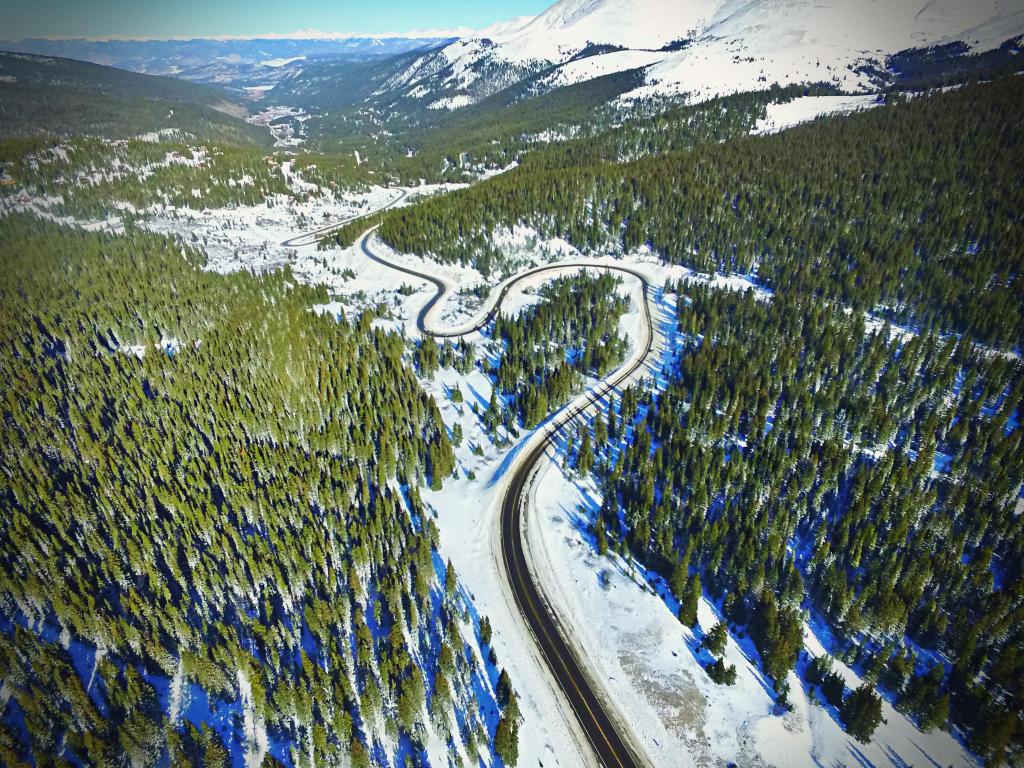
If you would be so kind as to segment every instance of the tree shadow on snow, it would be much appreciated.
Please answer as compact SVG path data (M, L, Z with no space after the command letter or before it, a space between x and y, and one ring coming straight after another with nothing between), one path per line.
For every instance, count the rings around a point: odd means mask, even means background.
M888 758L895 768L913 768L910 764L899 755L891 745L884 745L884 750Z
M489 400L484 398L474 386L467 381L464 381L465 385L477 404L479 409L486 410L489 404Z
M847 748L856 761L855 765L857 765L863 768L876 768L873 762L868 759L860 749L851 742L847 742Z
M935 760L934 760L916 741L912 742L917 749L931 765L935 768L943 768L943 766Z

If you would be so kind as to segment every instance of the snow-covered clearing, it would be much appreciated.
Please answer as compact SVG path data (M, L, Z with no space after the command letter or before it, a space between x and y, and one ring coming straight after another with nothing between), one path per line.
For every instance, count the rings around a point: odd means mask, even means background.
M435 110L445 110L452 111L467 106L472 103L472 99L467 95L461 94L455 96L440 99L429 104L429 108Z
M243 724L245 739L245 762L246 768L259 768L268 751L268 739L264 720L256 711L256 705L253 699L251 684L245 672L241 668L237 672L237 679L243 717Z
M280 267L290 263L296 268L297 251L283 246L283 242L297 233L338 220L374 211L394 196L394 191L383 187L374 187L362 192L329 193L299 203L283 195L270 198L264 205L200 210L159 205L146 211L146 217L138 222L140 227L162 234L177 235L202 248L208 256L207 269L223 273L244 269L264 271ZM328 277L329 273L310 264L308 271L312 282ZM303 250L303 261L312 261L317 252L314 245Z
M305 122L309 120L311 116L300 108L281 106L270 106L246 119L249 123L267 128L275 139L275 147L295 148L305 142ZM268 89L263 86L257 86L253 89L257 92Z
M348 266L364 266L368 260L360 255L356 260L348 250L318 251L315 244L291 248L283 244L299 234L355 217L369 214L389 205L396 198L396 189L376 186L360 191L339 191L317 187L305 181L292 170L292 163L284 162L282 171L290 188L308 198L300 202L282 195L271 197L263 205L199 210L169 206L155 206L145 212L145 217L137 223L140 227L159 233L179 236L201 248L207 255L207 268L222 273L246 269L265 271L290 265L298 278L309 284L323 284L338 294L372 291L390 285L390 281L349 284ZM448 190L451 185L428 185L412 189L420 198ZM320 190L319 196L306 194Z
M21 213L29 214L63 226L76 227L89 231L103 231L118 234L123 234L124 230L123 222L120 216L110 216L105 219L82 220L69 216L56 214L50 209L64 204L64 198L58 195L48 196L33 196L23 193L16 197L0 200L0 218L6 215Z
M195 137L191 134L176 128L162 128L162 129L141 134L136 137L138 140L150 143L157 143L167 141L184 141Z
M865 322L865 327L868 332L879 332L888 326L888 337L890 341L898 339L903 343L922 333L921 328L899 324L891 321L887 321L876 313L866 312L864 316ZM1021 356L1021 349L1006 350L985 345L978 341L971 341L972 345L976 351L987 357L999 356L1011 360L1019 360ZM963 339L962 335L958 334L940 333L939 338L944 340L950 338ZM885 312L885 307L879 307L877 312Z
M801 97L785 103L774 103L767 105L767 116L760 119L752 132L756 134L771 134L823 116L848 113L877 106L879 102L877 97L871 94L850 96L809 96Z
M666 54L661 51L639 50L623 50L595 56L590 56L571 61L559 67L550 75L544 78L545 84L550 87L559 87L582 82L605 75L648 66L662 60Z
M176 727L182 710L182 703L183 689L185 680L184 675L184 666L180 659L175 674L170 683L168 698L168 719L172 726Z
M285 66L296 61L302 61L306 59L306 55L299 55L301 56L274 58L276 59L270 59L259 62L261 66L264 66L273 68L277 68Z

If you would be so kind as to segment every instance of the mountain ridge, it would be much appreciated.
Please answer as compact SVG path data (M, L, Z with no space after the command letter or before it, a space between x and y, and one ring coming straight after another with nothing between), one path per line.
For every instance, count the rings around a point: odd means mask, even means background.
M774 83L829 82L845 90L864 90L876 84L866 70L883 68L887 58L900 52L963 41L971 53L982 53L1024 34L1024 0L985 0L967 5L949 0L898 0L881 8L871 0L702 0L684 5L664 0L561 0L525 24L510 23L501 34L461 39L424 53L409 69L386 83L380 92L399 91L434 108L455 109L483 99L515 80L521 80L551 68L566 70L552 78L552 85L562 85L640 66L647 68L646 84L624 98L688 95L690 101L743 91L764 89ZM586 49L607 50L581 59L577 57Z
M78 60L0 51L0 137L83 134L117 139L170 130L181 131L203 139L224 140L249 145L266 145L270 139L263 130L244 121L248 108L237 95L215 86L169 77L143 74Z

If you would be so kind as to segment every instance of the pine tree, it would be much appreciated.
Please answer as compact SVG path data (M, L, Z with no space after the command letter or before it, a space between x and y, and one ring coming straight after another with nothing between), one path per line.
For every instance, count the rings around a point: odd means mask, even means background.
M678 560L673 567L671 574L668 580L669 587L673 594L680 598L681 600L687 585L688 577L689 577L687 563L682 560Z
M590 472L593 466L594 458L589 432L584 431L577 458L576 469L580 477L586 477Z
M873 686L866 683L856 689L843 703L840 709L840 716L848 733L862 743L869 743L878 725L883 722L881 698L875 693Z
M950 695L946 693L934 699L921 719L920 726L922 731L927 732L935 728L943 729L946 725L949 717L950 705Z
M445 592L448 599L454 598L457 590L457 578L455 569L450 559L446 563L445 582Z
M719 621L714 626L707 634L702 643L702 647L706 649L712 656L721 656L724 652L726 647L728 636L728 630L724 621Z
M705 668L709 676L716 684L723 685L735 685L737 674L735 665L730 665L726 666L722 658L718 658L713 662L706 665Z
M513 693L512 683L507 671L503 668L500 672L496 688L496 692L498 703L503 707L507 705Z
M603 516L599 513L594 524L596 544L599 554L603 556L607 554L608 548L607 534L606 534Z
M845 691L845 684L842 676L833 670L829 669L822 677L820 685L823 695L826 701L833 706L840 707L843 702L843 698Z
M506 766L515 766L518 759L518 723L506 712L501 715L496 728L493 745L495 752Z
M697 616L698 606L702 593L702 587L699 572L689 580L683 593L680 597L680 604L678 616L680 621L685 625L692 627L696 625L698 620Z
M425 701L426 692L422 673L417 669L403 682L398 704L398 720L403 729L410 733L419 721Z

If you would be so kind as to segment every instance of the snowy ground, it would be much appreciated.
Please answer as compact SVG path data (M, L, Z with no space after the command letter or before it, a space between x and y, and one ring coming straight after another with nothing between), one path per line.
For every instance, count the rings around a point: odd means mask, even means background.
M572 623L585 654L603 678L658 766L713 766L723 761L746 765L773 765L782 768L817 768L839 766L977 765L977 760L950 735L940 730L924 734L887 702L883 702L883 722L869 745L859 744L842 730L836 710L811 704L799 677L790 673L792 713L776 714L769 689L755 662L756 653L749 638L730 637L724 662L735 665L738 673L735 686L716 686L701 667L712 658L697 649L703 636L680 624L675 615L678 606L661 580L617 555L599 556L588 527L600 504L600 492L589 482L580 483L565 476L554 461L549 461L536 482L530 543L553 602L565 616L587 617ZM701 630L708 631L720 618L716 607L705 598L698 609ZM814 657L825 651L817 635L807 626L804 647ZM851 690L862 682L853 671L837 660L833 662Z
M756 134L766 134L775 133L822 116L848 113L877 106L879 102L877 96L870 95L840 96L809 96L801 97L785 103L774 103L767 105L767 117L760 119L752 132Z
M104 219L81 220L70 216L55 213L51 208L62 205L64 200L61 196L32 197L26 195L10 200L0 201L0 217L15 213L26 213L63 226L78 227L87 231L103 231L123 235L124 229L122 218L118 216L109 216Z
M450 557L479 614L488 616L493 626L493 644L499 665L507 669L516 687L524 720L521 728L520 765L583 768L582 745L571 717L562 711L560 695L534 645L525 631L512 598L505 590L497 559L495 520L498 516L509 456L507 450L499 450L484 433L480 419L471 412L472 402L485 409L491 390L490 380L478 370L464 376L449 368L439 373L426 387L435 395L449 428L457 421L462 424L464 439L462 447L457 450L460 479L447 481L442 492L424 492L423 498L435 512L440 533L440 551L445 558ZM466 401L461 407L451 403L446 394L456 385L462 389ZM483 449L482 457L471 454L473 445ZM470 472L475 474L476 480L467 479Z
M201 246L208 258L207 268L223 273L244 269L269 270L291 263L296 270L300 268L296 263L297 252L280 244L298 232L352 216L373 211L394 197L395 190L375 186L366 192L331 195L298 203L282 195L263 205L202 210L161 206L149 210L139 226L157 233L181 236ZM317 254L315 247L306 248L305 261ZM309 265L310 278L329 276L322 274Z
M375 186L360 191L336 191L321 188L322 194L297 202L284 196L273 198L263 205L213 209L203 211L171 206L152 208L138 225L151 231L180 236L201 246L207 255L209 269L223 273L244 269L263 271L290 265L298 278L311 285L324 284L333 294L352 298L361 293L365 298L387 287L389 294L400 286L391 270L386 274L372 272L358 279L370 262L353 248L318 251L315 245L288 247L284 242L300 234L356 216L367 215L390 205L400 191L396 188ZM449 191L463 185L423 185L409 189L411 194L397 204L406 205L414 196L421 198ZM293 190L305 194L315 187L291 172L287 161L281 168ZM358 270L357 279L351 279L348 269Z
M353 309L386 307L387 316L376 323L389 329L402 330L411 338L417 338L416 317L422 307L435 293L434 285L367 259L358 241L350 247L319 252L312 248L299 248L292 262L297 275L303 280L327 285L334 301L318 309L335 311L342 306ZM481 302L471 295L456 293L459 289L483 284L483 279L475 270L454 265L442 265L414 256L397 254L374 236L371 241L374 252L386 259L440 278L454 293L443 306L440 316L446 325L449 320L458 320L473 315Z
M281 106L271 106L248 118L249 123L267 128L275 139L274 147L295 148L304 143L306 138L305 123L312 117L300 108ZM262 85L247 89L252 94L265 89Z

